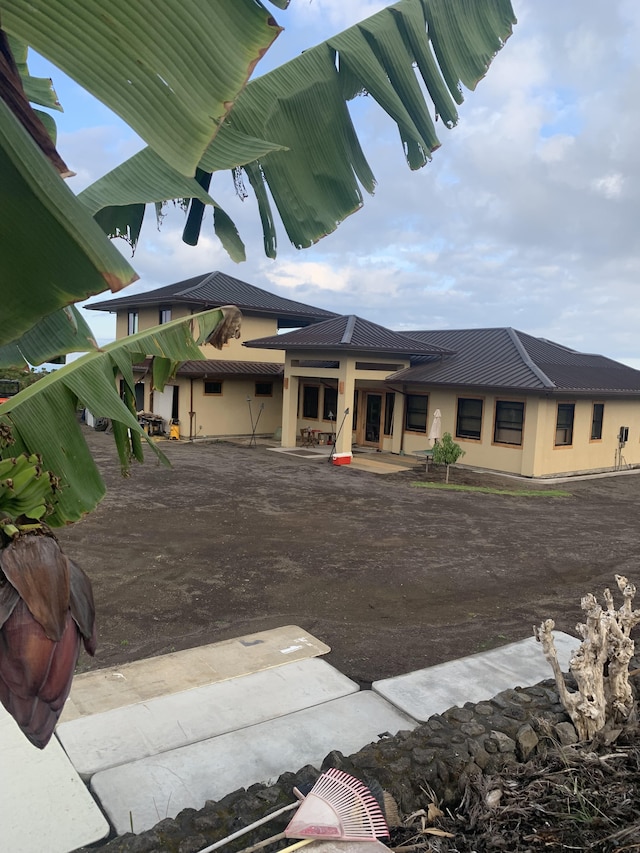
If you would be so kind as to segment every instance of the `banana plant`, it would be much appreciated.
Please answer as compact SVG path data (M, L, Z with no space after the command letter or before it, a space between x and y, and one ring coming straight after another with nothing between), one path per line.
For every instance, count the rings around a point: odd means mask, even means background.
M151 356L154 387L161 389L182 359L204 359L201 347L205 342L221 348L229 338L239 336L240 312L235 307L224 307L170 322L157 329L139 333L92 352L41 379L0 406L0 701L14 718L28 739L38 748L46 747L68 695L82 642L89 655L96 649L95 612L91 584L85 573L63 553L51 528L73 522L94 508L105 492L104 483L86 445L77 415L78 406L88 406L95 415L110 418L124 474L134 459L142 461L145 440L162 461L167 461L155 443L148 438L135 417L133 365ZM124 399L118 394L116 376L123 377Z
M358 94L370 94L397 124L410 169L424 165L438 145L433 119L454 127L463 84L472 90L512 31L515 16L508 0L403 0L247 85L256 64L282 29L259 0L109 0L0 0L0 273L3 283L0 364L41 363L54 354L89 349L87 354L0 405L4 444L0 450L0 699L36 747L46 745L68 692L81 641L91 654L95 647L93 599L88 578L61 551L50 528L77 520L100 501L105 487L83 440L75 413L80 403L112 421L123 473L141 455L145 436L133 415L133 363L151 355L156 386L161 387L179 361L202 357L198 346L214 332L220 342L238 330L238 309L222 309L136 335L99 350L72 305L92 294L122 288L138 277L107 237L124 236L135 246L146 205L178 197L190 206L183 240L197 243L206 206L214 209L214 228L233 260L243 259L245 250L234 224L209 192L212 174L230 168L239 187L244 176L255 192L267 256L276 257L276 234L270 192L291 242L302 249L326 234L363 205L363 190L372 193L375 183L346 104ZM149 148L77 197L63 183L72 172L56 149L54 119L38 107L60 109L50 82L30 77L26 46L33 47L115 111L144 139ZM124 401L116 393L116 375L124 377ZM418 70L430 98L429 104L414 69ZM271 0L280 9L289 0Z

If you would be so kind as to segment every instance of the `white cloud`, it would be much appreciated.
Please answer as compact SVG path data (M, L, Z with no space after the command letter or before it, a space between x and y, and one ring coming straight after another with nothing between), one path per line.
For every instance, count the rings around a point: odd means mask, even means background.
M592 179L591 186L596 192L602 194L605 198L611 199L619 197L623 188L623 176L618 172L608 174L596 179Z

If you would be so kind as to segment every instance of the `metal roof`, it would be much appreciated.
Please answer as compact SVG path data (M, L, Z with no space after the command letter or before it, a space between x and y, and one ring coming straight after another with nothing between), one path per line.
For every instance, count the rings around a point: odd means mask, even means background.
M281 335L277 335L246 341L244 346L265 349L294 350L345 350L349 351L399 355L426 354L440 356L450 351L431 343L422 342L402 333L393 331L354 315L344 315Z
M441 360L414 358L410 367L389 377L390 382L417 383L546 392L640 393L640 372L600 355L584 354L552 342L509 328L419 331L405 333L423 342L448 348L455 353Z
M276 316L281 320L283 327L293 325L286 320L295 320L297 325L316 322L338 315L332 312L282 297L218 271L214 271L156 289L91 304L87 307L94 310L111 311L129 310L156 305L185 304L201 309L226 305L235 305L246 313L255 313Z

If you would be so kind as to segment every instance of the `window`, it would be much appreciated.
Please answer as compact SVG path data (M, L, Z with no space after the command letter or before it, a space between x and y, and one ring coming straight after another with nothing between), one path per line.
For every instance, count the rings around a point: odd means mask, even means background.
M127 334L130 335L136 334L139 330L139 317L137 311L128 311Z
M591 433L591 440L593 441L602 439L603 418L604 410L604 403L593 403Z
M483 411L483 402L481 399L467 398L458 398L456 429L456 437L479 440L481 437L482 417Z
M312 385L305 385L303 388L303 406L302 417L308 419L318 419L319 407L319 387Z
M324 387L323 408L323 419L335 422L337 415L337 387Z
M407 431L420 432L426 433L427 427L427 412L428 396L424 395L420 395L406 394L405 427Z
M575 404L558 404L557 414L555 446L567 446L572 445L573 437L573 428Z
M164 324L170 322L172 318L172 309L169 307L161 307L159 310L159 324Z
M255 397L268 397L272 396L273 390L273 382L255 382Z
M222 381L212 381L204 380L204 395L222 395Z
M496 403L494 437L494 443L522 446L522 442L524 413L524 402L504 401L497 400Z
M395 401L395 393L387 392L385 396L384 434L386 436L392 435L393 427L393 421Z

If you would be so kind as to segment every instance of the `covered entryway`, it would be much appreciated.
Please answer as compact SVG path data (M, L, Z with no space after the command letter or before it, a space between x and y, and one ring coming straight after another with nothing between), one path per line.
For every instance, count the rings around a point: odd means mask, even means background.
M385 443L390 451L395 443L400 447L400 436L394 437L393 422L395 393L386 386L387 377L408 367L412 355L442 355L445 351L433 345L420 342L349 314L285 334L244 342L247 347L285 349L282 425L282 447L295 447L302 430L322 435L328 424L336 429L334 460L351 461L353 440L358 444L382 450ZM330 389L330 397L325 394L323 389Z

